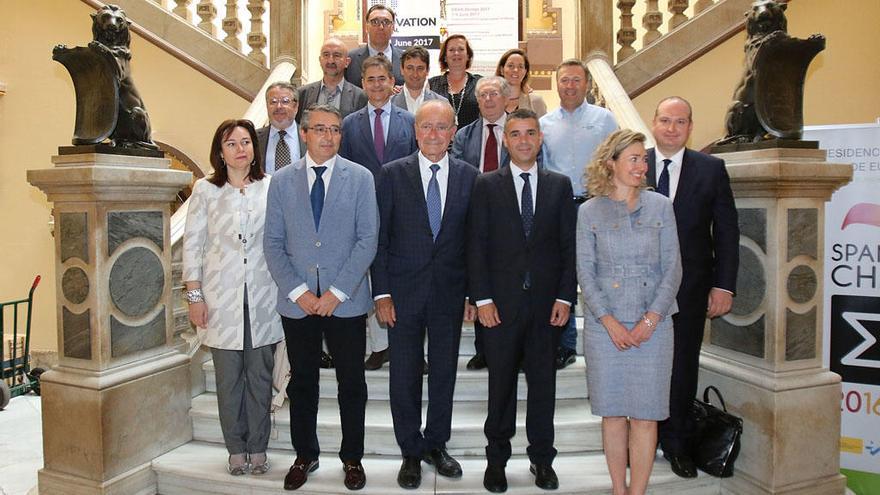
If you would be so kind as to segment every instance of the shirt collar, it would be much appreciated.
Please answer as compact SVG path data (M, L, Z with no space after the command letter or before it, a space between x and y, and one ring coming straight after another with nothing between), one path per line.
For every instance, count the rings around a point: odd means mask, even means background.
M683 157L685 148L683 147L671 156L664 156L660 150L655 147L655 152L656 158L655 163L659 164L662 163L665 158L671 160L670 166L677 165L681 165L683 161Z
M384 54L390 63L392 60L392 54L393 54L390 42L386 46L382 51L375 50L368 42L367 44L369 56L375 56L380 53Z
M336 92L341 93L341 92L344 88L345 80L345 78L343 78L337 83L336 88ZM327 87L324 83L322 78L320 88L321 91L325 90Z
M305 157L306 161L306 166L310 168L317 166L327 166L327 172L331 172L334 167L336 161L337 155L335 155L323 163L318 165L311 156L307 150Z
M511 160L510 163L512 175L519 176L520 173L529 173L536 178L537 172L536 162L533 162L527 169Z
M298 128L295 120L288 128L284 129L287 135L293 136L297 136ZM278 135L279 129L275 128L274 126L270 126L270 138L273 138Z
M506 122L507 112L505 112L494 122L490 122L486 119L481 117L483 121L483 126L485 127L489 124L495 124L499 126L499 128L503 129Z
M391 106L392 106L391 102L391 98L389 98L382 107L380 107L383 111L383 115L390 115ZM369 101L367 104L368 113L373 113L377 107L373 106Z
M430 166L436 163L436 164L440 165L440 170L448 168L449 158L449 154L447 153L437 162L432 161L423 155L419 150L418 155L420 169L425 170L430 174Z

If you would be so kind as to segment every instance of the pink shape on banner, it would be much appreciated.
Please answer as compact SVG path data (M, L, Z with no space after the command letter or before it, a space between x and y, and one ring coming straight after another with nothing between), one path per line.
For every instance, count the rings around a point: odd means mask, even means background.
M850 225L857 224L865 224L880 227L880 205L869 203L858 203L851 208L846 214L841 227L841 231Z

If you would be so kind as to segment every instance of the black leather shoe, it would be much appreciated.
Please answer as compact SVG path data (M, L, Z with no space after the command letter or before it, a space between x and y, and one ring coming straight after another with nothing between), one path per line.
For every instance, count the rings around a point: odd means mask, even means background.
M322 352L320 362L320 367L326 369L330 369L334 367L332 359L330 355L323 351Z
M380 369L383 365L389 361L389 353L387 348L384 350L376 352L372 352L371 354L365 362L364 365L365 370L376 370Z
M477 353L469 360L466 366L467 369L472 371L485 369L487 366L484 354L480 353Z
M434 466L437 473L442 476L450 478L460 478L462 475L462 470L460 464L444 449L437 448L432 450L425 455L422 459L428 464Z
M562 369L574 363L576 359L576 353L574 350L561 346L557 348L555 363L556 369Z
M542 465L530 464L530 471L535 477L535 484L540 488L546 490L557 490L559 485L557 476L551 465Z
M397 479L398 484L401 488L408 489L415 489L419 487L421 482L421 459L413 456L405 456L399 471Z
M489 464L485 471L483 483L485 489L493 493L502 493L506 491L508 486L507 483L504 466Z
M697 470L693 460L691 457L684 455L676 455L664 453L664 458L669 461L672 471L678 476L684 478L693 478L697 477Z
M366 478L364 469L361 462L347 462L343 462L343 469L345 473L344 485L350 490L360 490L365 486Z
M308 460L297 458L284 479L284 490L295 490L301 487L307 480L309 473L313 472L318 469L319 465L318 460Z

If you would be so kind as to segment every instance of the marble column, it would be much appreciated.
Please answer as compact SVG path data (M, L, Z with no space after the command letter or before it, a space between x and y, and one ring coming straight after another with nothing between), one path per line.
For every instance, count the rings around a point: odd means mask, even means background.
M774 148L716 154L726 161L739 215L740 236L740 262L734 306L729 315L711 321L707 327L701 360L700 391L709 384L719 387L730 411L744 419L742 445L734 476L722 481L722 492L749 495L772 494L844 494L845 478L839 473L840 377L822 366L824 204L835 190L851 180L852 166L826 162L824 149Z
M105 154L69 147L51 159L56 167L27 171L28 182L41 189L54 204L57 292L56 297L59 365L41 376L44 456L44 468L39 473L40 494L155 494L156 481L150 465L152 459L192 439L188 414L190 403L189 357L169 348L172 332L171 249L169 237L170 205L179 189L191 182L191 173L169 169L170 161L160 157Z

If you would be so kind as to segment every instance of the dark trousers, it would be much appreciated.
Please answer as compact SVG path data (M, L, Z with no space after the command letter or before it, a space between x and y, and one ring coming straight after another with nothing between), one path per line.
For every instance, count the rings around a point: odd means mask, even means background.
M704 304L702 310L681 312L673 316L674 336L674 349L670 397L670 417L659 424L658 436L664 452L674 455L691 455L693 446L694 426L690 413L692 402L697 392L700 350L703 337L706 313Z
M549 324L550 314L536 315L529 303L520 307L515 319L508 321L503 315L501 325L484 330L484 350L488 368L488 412L484 430L487 440L486 455L489 464L504 466L511 455L511 439L516 431L518 367L522 363L528 385L526 431L529 444L527 452L532 463L550 465L555 457L554 438L555 388L556 371L554 363L556 345L558 338L558 329Z
M463 303L462 310L445 313L449 309L425 307L419 314L411 315L398 313L395 326L389 328L390 391L390 403L396 439L403 456L421 456L432 449L443 448L450 437L454 392L463 313ZM428 340L428 361L430 371L428 377L428 407L424 434L421 430L424 341L426 331Z
M342 432L342 441L339 456L344 461L361 461L364 450L364 427L367 392L363 363L366 343L365 330L365 314L351 318L308 316L301 319L282 318L291 370L291 377L287 390L290 403L291 440L298 457L313 460L318 458L320 451L316 429L319 395L319 383L320 361L323 335L333 360L338 384L338 399Z
M474 326L474 348L476 354L481 354L484 352L483 337L484 332L486 328L476 319L473 324Z

